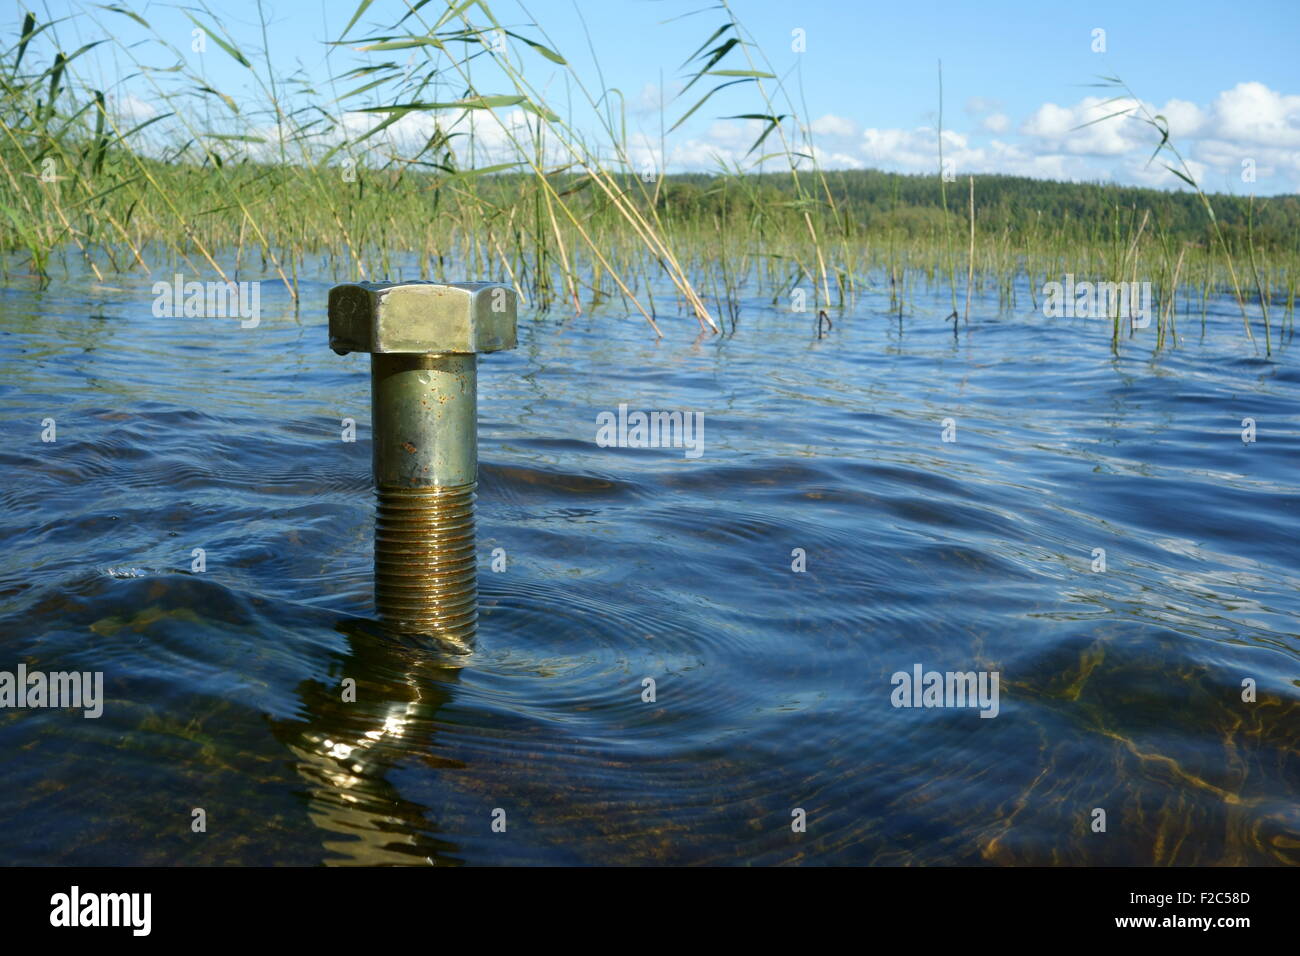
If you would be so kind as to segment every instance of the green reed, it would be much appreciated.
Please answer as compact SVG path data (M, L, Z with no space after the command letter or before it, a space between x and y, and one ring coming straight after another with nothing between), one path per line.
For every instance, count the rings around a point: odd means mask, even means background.
M726 2L696 49L682 52L688 88L677 103L664 104L657 167L648 175L629 140L622 95L577 73L541 24L524 33L501 24L488 2L403 5L389 28L358 37L364 2L335 43L368 55L332 78L338 94L327 98L297 74L279 75L270 47L247 54L206 5L186 13L247 75L260 100L239 103L186 66L186 58L140 14L118 5L99 9L150 30L150 43L117 46L147 86L158 113L137 123L124 121L80 71L91 49L116 42L114 30L85 14L103 38L66 53L56 24L26 13L17 40L0 55L0 242L7 276L20 271L44 282L75 256L103 283L113 274L175 266L228 279L248 270L280 278L296 297L299 275L321 270L339 279L395 276L398 261L413 256L423 276L470 275L509 283L538 310L583 311L615 299L659 333L664 314L692 314L703 332L734 331L751 296L791 309L802 298L810 325L820 310L852 307L863 293L888 295L888 316L916 315L923 287L948 293L955 322L958 292L997 297L999 310L1014 311L1022 287L1037 311L1040 284L1069 272L1081 278L1153 281L1161 304L1155 346L1175 345L1179 291L1185 314L1230 289L1247 315L1234 261L1249 261L1267 351L1273 346L1269 302L1280 301L1291 331L1300 259L1296 197L1246 202L1196 191L1213 224L1190 221L1184 195L971 177L968 202L949 206L943 177L823 171L790 93ZM759 124L747 156L708 175L664 176L663 138L728 88L752 94L756 106L736 117ZM594 130L583 128L538 89L532 64L561 69L569 90L596 118ZM408 116L425 119L421 144L400 150L384 133ZM518 110L525 122L502 125L492 154L482 139L488 113ZM952 236L968 236L966 276L958 277ZM374 118L364 129L347 122L360 114ZM389 57L417 56L414 68Z

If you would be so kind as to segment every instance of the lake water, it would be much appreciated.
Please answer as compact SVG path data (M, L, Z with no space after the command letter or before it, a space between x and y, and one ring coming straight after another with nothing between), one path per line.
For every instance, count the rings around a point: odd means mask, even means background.
M591 315L521 313L519 349L480 361L479 630L470 655L390 636L373 620L368 356L337 357L326 346L326 278L303 282L299 316L279 284L262 287L262 323L154 317L149 279L66 277L41 290L18 278L1 291L0 670L103 672L103 716L65 709L1 709L0 862L12 864L373 863L1300 864L1300 361L1291 342L1256 355L1230 301L1179 319L1182 347L1152 357L1150 328L1112 354L1108 323L998 312L982 300L954 339L943 291L924 292L901 326L882 295L866 294L818 342L813 319L747 300L733 335L695 340L695 320L661 315L662 342L615 300ZM619 408L703 413L703 449L599 447L596 417ZM916 668L999 676L996 717L965 707L895 707L895 674ZM341 441L341 419L357 420L356 442Z

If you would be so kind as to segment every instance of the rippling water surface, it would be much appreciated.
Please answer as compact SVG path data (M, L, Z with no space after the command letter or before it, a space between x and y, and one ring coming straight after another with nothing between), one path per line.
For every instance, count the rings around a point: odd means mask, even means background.
M153 317L148 280L70 278L39 291L17 280L1 293L0 669L103 671L105 704L99 720L71 710L1 709L0 859L7 863L412 863L1271 864L1300 862L1300 422L1300 364L1288 343L1266 360L1247 344L1232 306L1179 318L1183 347L1152 357L1150 329L1111 355L1108 325L979 307L955 339L939 293L898 324L883 298L864 297L818 342L810 320L747 302L733 335L693 341L694 320L663 317L664 342L614 304L587 316L521 314L519 349L480 362L480 631L469 656L391 637L373 620L368 357L336 357L325 345L326 280L304 282L299 316L280 287L263 286L261 324ZM704 452L597 447L595 417L619 407L704 412ZM998 671L1000 710L893 708L891 675L918 665L938 671ZM340 441L341 419L358 421L356 443ZM206 811L207 833L191 832L192 809ZM1091 832L1094 807L1107 811L1107 832ZM1258 441L1242 442L1242 419L1255 420ZM191 571L193 548L206 550L206 572ZM56 420L57 442L41 442L45 418ZM791 830L795 808L806 811L806 833ZM341 700L346 678L356 680L356 703Z

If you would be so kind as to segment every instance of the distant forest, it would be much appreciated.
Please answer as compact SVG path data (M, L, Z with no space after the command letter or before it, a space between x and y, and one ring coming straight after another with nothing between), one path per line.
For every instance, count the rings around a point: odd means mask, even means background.
M1149 209L1148 234L1171 241L1208 242L1210 223L1199 197L1190 190L1173 192L1103 183L1068 183L994 174L975 174L976 229L986 236L1007 232L1022 239L1027 235L1107 242L1118 226L1121 234L1129 234ZM854 228L869 232L894 231L918 238L934 235L943 229L943 208L939 176L842 169L824 173L832 197ZM702 174L679 174L666 177L659 205L679 212L687 219L718 212L741 213L757 204L787 205L795 196L789 173L737 177ZM1253 216L1254 245L1261 249L1293 249L1300 246L1300 195L1255 198ZM1234 246L1245 245L1250 198L1223 194L1208 194L1227 241ZM968 203L967 177L960 176L946 185L949 216L965 227ZM806 191L824 200L819 180L814 173L800 173Z

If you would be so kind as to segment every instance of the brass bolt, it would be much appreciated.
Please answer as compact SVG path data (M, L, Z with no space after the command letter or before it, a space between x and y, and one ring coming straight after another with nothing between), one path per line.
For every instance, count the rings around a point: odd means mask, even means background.
M477 618L476 560L473 513L477 475L477 354L516 347L516 296L512 289L488 283L366 282L334 286L329 295L329 345L336 353L365 352L371 353L373 469L378 501L375 540L375 594L378 613L391 626L404 633L430 634L463 644L473 635Z

